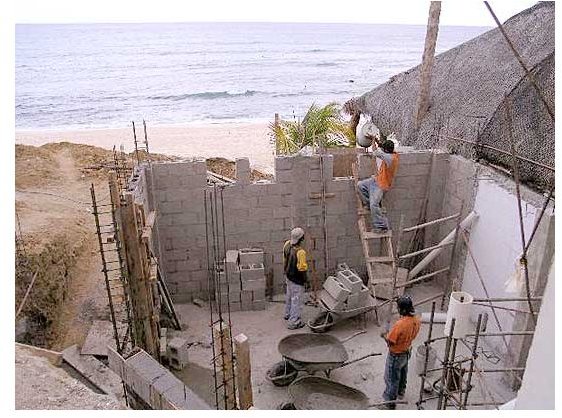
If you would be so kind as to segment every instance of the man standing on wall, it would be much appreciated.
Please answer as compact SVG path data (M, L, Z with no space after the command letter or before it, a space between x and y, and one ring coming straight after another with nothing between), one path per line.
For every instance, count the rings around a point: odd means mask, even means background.
M289 321L287 327L292 330L301 328L305 325L301 318L304 301L305 284L307 280L307 270L306 251L301 246L304 240L304 232L302 228L297 227L292 230L290 239L285 244L283 250L284 271L286 278L286 293L285 314L284 319Z
M385 340L388 346L389 350L386 361L384 378L386 386L383 396L385 401L393 401L404 397L407 383L408 363L410 355L411 344L418 334L420 329L421 323L420 318L416 316L411 298L407 295L403 295L397 299L398 311L401 317L394 325L388 333L381 333L381 337ZM386 405L388 409L396 409L395 403L390 403Z
M387 217L382 212L381 203L384 193L390 189L393 179L398 167L399 155L394 150L394 142L386 139L381 141L377 135L373 135L371 127L372 123L368 122L362 129L358 137L358 143L361 143L361 136L368 140L372 140L373 150L373 155L375 157L375 175L367 179L358 182L358 190L362 201L365 206L369 206L372 218L373 232L383 233L389 229L389 225ZM377 166L377 158L381 160Z

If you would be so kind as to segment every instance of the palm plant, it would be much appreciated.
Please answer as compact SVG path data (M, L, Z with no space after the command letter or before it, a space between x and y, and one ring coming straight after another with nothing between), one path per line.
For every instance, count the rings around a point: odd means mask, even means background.
M346 121L343 120L338 105L334 102L323 107L319 107L313 103L302 120L292 121L282 121L270 124L271 135L275 143L276 154L293 154L306 146L338 147L347 146L355 146L355 134Z

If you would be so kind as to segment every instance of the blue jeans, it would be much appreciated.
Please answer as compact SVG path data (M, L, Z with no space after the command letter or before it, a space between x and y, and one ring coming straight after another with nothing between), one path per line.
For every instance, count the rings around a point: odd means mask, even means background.
M305 287L294 283L286 278L286 291L285 312L285 316L289 316L289 325L294 325L298 324L301 320L301 315L303 307L304 301L304 293Z
M396 400L398 395L403 395L406 389L408 368L408 363L410 356L410 351L398 354L388 353L386 361L384 378L386 386L386 388L383 394L383 399L386 401L391 401Z
M364 205L369 205L372 218L372 223L374 228L387 229L389 228L387 217L382 213L381 206L381 201L385 192L379 187L374 179L372 177L358 182L358 188L359 194Z

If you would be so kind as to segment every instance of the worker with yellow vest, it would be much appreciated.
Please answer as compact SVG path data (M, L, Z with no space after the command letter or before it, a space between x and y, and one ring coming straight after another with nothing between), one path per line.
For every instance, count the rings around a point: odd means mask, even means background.
M381 207L381 203L384 193L390 189L393 181L394 176L397 170L399 161L399 155L394 150L394 142L387 140L380 140L377 135L370 134L368 129L363 129L362 134L368 139L373 140L372 144L373 148L373 156L375 156L375 175L367 179L358 182L358 190L362 201L365 206L369 206L372 218L373 232L386 232L389 228L388 218L382 213Z
M304 240L304 232L302 228L298 227L291 230L290 240L286 241L283 250L283 255L284 269L286 280L286 293L285 314L284 319L288 321L287 327L292 330L301 328L305 325L301 318L302 311L304 302L305 284L307 280L307 272L308 268L306 258L306 251L301 247Z

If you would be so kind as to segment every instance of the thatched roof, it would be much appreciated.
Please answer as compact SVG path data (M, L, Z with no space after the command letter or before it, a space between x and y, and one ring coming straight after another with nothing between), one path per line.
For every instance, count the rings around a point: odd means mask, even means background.
M420 66L394 76L390 80L358 98L353 99L362 114L369 115L384 133L395 132L402 143L420 148L427 148L445 145L439 136L452 136L489 145L509 151L510 145L505 117L506 96L512 101L513 131L514 141L520 144L518 151L525 157L554 167L554 125L538 96L506 42L500 31L496 28L435 57L432 75L429 111L416 131L413 117L418 95ZM541 2L507 20L503 26L526 64L534 73L538 84L550 106L554 110L554 33L555 27L554 2ZM478 149L470 145L459 146L460 142L449 141L455 151L472 158L484 158L491 162L509 167L511 158L492 150ZM553 181L552 171L526 163L521 166L523 180L538 186L546 186Z

